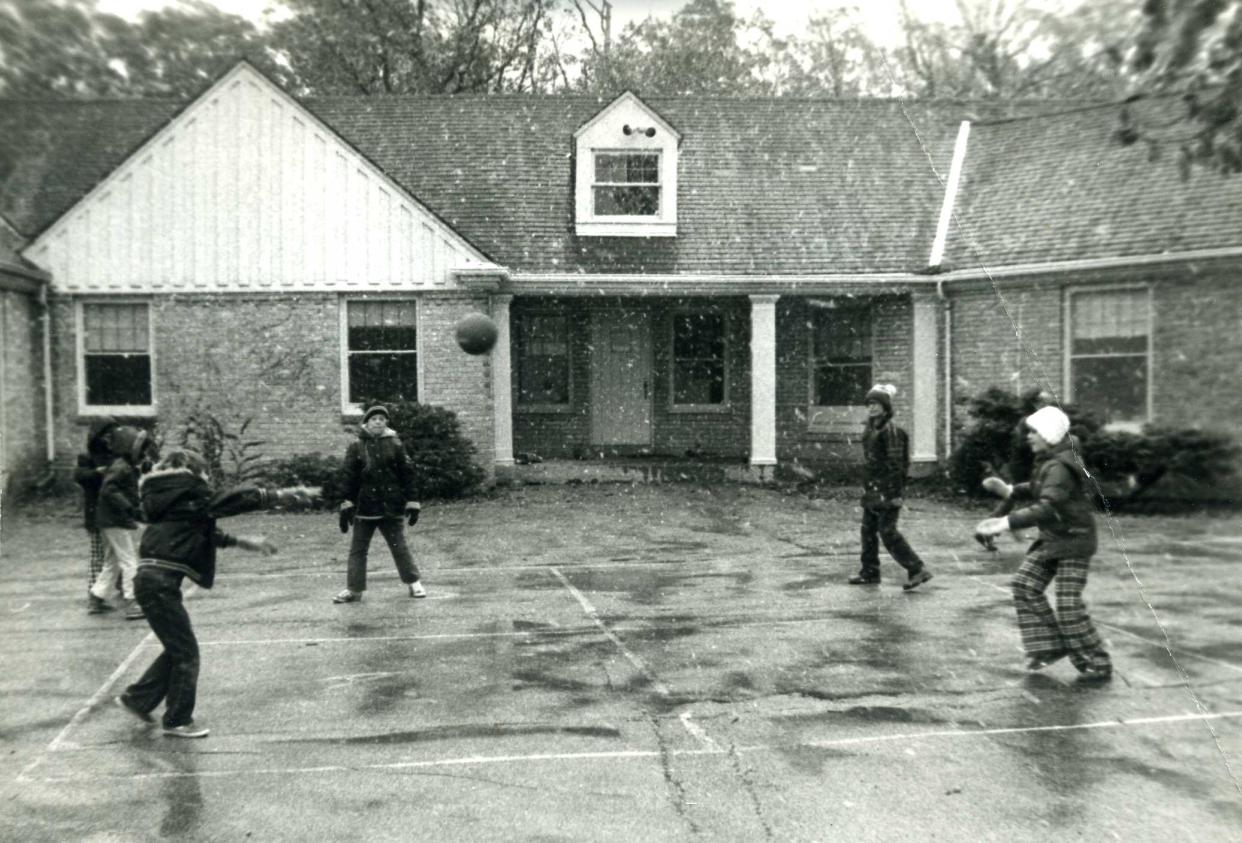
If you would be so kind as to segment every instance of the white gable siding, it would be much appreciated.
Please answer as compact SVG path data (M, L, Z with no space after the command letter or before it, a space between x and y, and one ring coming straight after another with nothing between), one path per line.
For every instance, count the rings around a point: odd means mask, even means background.
M489 266L485 258L298 104L249 67L241 65L189 107L30 245L24 255L52 274L54 287L64 293L225 292L253 290L372 290L449 288L452 269Z

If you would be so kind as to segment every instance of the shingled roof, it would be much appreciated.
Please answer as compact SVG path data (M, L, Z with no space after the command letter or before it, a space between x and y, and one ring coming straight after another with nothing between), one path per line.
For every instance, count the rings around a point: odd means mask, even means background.
M519 272L624 272L712 274L857 274L919 271L928 260L958 122L969 113L967 104L852 100L647 97L643 100L683 134L679 166L678 235L674 238L580 238L574 233L572 134L610 101L588 96L459 95L327 98L305 101L307 107L493 260ZM1004 122L983 120L974 126L945 264L953 268L1148 254L1242 245L1242 181L1199 171L1183 182L1172 156L1150 163L1144 150L1111 144L1116 111L1043 104L1010 108L1026 118ZM29 237L53 222L185 105L168 101L20 102L0 102L0 212Z
M1112 138L1119 125L1118 106L1083 107L1066 104L1048 115L991 122L984 120L972 127L966 164L957 203L959 227L955 225L945 263L952 269L1189 252L1242 246L1242 176L1225 177L1204 167L1191 167L1188 180L1181 177L1174 146L1152 161L1146 145L1121 146ZM1185 107L1175 98L1158 98L1130 105L1147 126L1173 122Z
M678 237L653 239L576 237L573 228L573 132L609 102L582 96L460 96L442 97L341 98L309 101L306 105L497 262L522 271L708 273L851 273L912 271L926 264L943 190L928 160L947 172L956 122L935 109L904 109L895 102L779 99L655 98L643 100L684 134L679 156Z

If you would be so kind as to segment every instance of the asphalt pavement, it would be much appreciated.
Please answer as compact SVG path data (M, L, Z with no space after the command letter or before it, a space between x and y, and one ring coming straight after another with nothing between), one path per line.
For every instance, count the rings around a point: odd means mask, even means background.
M141 729L111 702L159 651L145 622L85 614L86 536L72 511L5 512L0 543L0 840L246 840L680 841L993 840L1242 841L1242 517L1122 518L1102 524L1103 544L1085 596L1117 664L1110 684L1083 684L1066 662L1027 676L1007 587L1023 548L1012 538L991 555L969 539L982 510L913 499L902 517L902 529L936 574L931 582L906 594L901 570L886 557L880 586L848 586L856 567L858 510L850 498L822 499L745 486L603 485L526 487L475 500L428 507L410 536L430 597L413 601L401 586L380 536L372 546L369 589L361 604L333 605L330 597L343 586L346 545L331 514L255 514L221 522L232 533L266 535L282 548L274 558L223 550L215 589L189 589L187 603L203 652L196 718L213 729L206 740L175 740Z

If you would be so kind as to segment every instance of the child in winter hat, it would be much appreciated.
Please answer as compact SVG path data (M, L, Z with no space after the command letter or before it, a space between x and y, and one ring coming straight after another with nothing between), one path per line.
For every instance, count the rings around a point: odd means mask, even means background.
M1028 416L1025 421L1026 425L1043 439L1050 446L1058 445L1068 434L1070 427L1070 420L1062 410L1054 406L1045 406Z
M887 415L891 416L893 413L892 400L897 391L896 387L891 384L875 384L866 394L864 403L874 402L880 404Z

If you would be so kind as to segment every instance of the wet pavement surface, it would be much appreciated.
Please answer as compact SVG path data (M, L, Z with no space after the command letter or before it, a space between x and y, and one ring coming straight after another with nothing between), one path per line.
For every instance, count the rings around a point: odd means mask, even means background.
M856 566L858 511L851 500L815 499L752 487L590 485L517 489L476 501L428 507L411 540L431 597L406 597L381 540L372 545L370 589L360 604L334 606L329 599L343 585L346 544L330 514L252 515L223 522L229 532L268 535L282 550L269 559L225 549L215 589L190 593L187 603L203 652L197 718L213 731L204 741L179 741L138 729L111 700L159 651L144 622L85 614L86 537L75 515L5 514L0 552L0 839L9 840L972 840L1242 840L1242 517L1120 518L1105 526L1085 598L1117 664L1112 683L1084 686L1066 662L1026 676L1007 585L1024 546L1008 538L990 555L969 538L982 511L914 499L902 515L902 530L936 573L930 584L903 594L901 570L886 558L880 587L845 585Z

